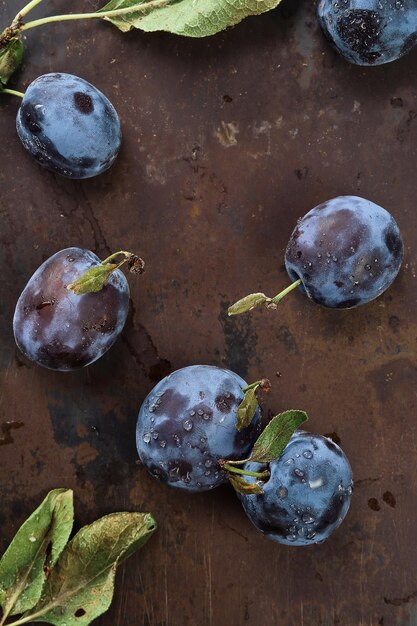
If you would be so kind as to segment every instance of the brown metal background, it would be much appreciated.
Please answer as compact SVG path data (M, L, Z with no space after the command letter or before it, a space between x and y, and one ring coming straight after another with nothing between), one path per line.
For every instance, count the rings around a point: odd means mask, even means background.
M187 40L165 34L121 33L106 23L91 22L51 25L28 32L26 61L13 85L23 89L37 76L52 70L79 74L108 94L121 116L124 134L122 153L109 173L87 182L67 181L39 168L24 151L13 128L18 100L4 96L0 102L1 148L0 189L0 334L0 422L14 420L25 424L11 433L14 442L0 447L0 547L4 549L20 524L53 486L74 488L77 526L115 510L150 510L157 518L160 529L145 549L122 567L112 609L95 623L101 626L241 626L247 623L268 626L416 626L417 620L416 530L417 500L416 461L417 449L416 280L417 218L416 195L417 91L416 54L385 67L365 69L348 65L328 48L316 26L314 2L284 0L280 8L207 40ZM172 370L194 362L228 366L250 380L269 375L275 384L264 409L277 412L293 406L309 411L311 431L337 434L352 463L357 486L350 511L342 527L323 545L302 550L271 543L252 528L229 488L190 497L157 484L138 464L135 448L135 420L140 403L156 381ZM51 253L71 245L85 246L102 255L120 249L133 249L147 260L147 274L131 281L132 310L121 340L97 364L75 374L54 373L25 362L14 346L11 322L16 301L29 276ZM262 312L232 320L226 317L227 304L249 291L261 289L272 295L287 284L282 253L297 218L320 202L340 194L359 194L392 211L404 233L406 255L403 270L392 288L377 301L353 311L335 312L316 307L300 294L289 296L277 313ZM41 5L33 15L98 8L98 2L52 0ZM2 25L9 22L24 0L0 1Z

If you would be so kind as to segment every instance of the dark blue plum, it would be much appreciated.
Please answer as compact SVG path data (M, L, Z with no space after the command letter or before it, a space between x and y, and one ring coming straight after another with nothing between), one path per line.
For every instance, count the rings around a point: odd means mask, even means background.
M301 278L302 282L299 288L310 298L317 303L326 307L343 309L355 307L369 302L380 295L392 284L400 269L403 256L403 244L398 226L393 218L386 210L370 201L354 196L341 196L326 202L313 209L300 220L292 234L285 253L285 263L289 276L294 281Z
M220 459L241 459L248 455L259 433L260 413L258 408L251 424L240 433L236 428L237 409L244 396L245 381L233 372L213 366L197 365L177 370L158 383L144 401L139 412L136 433L137 450L142 463L152 475L170 486L193 492L206 491L227 482L226 473L217 465Z
M33 158L42 166L63 176L75 179L83 179L95 176L104 172L112 165L119 151L121 140L120 122L116 111L108 99L95 87L83 79L73 75L61 73L42 75L30 84L25 94L17 115L17 132L24 146Z
M395 60L406 54L417 44L417 0L320 0L318 4L318 20L325 36L336 50L348 61L355 64L368 66L384 64Z
M292 437L280 459L269 464L270 478L262 484L263 494L255 495L239 495L245 511L252 523L269 538L282 544L302 546L319 543L328 538L344 519L350 506L353 485L351 468L347 458L339 446L327 438L298 430ZM257 472L265 467L256 463L246 463L244 469ZM257 478L245 477L248 482L254 482Z
M17 303L13 323L14 334L17 345L26 357L42 366L55 370L66 371L76 370L92 363L102 356L114 343L121 332L127 317L129 302L129 288L125 275L119 270L114 271L101 291L82 295L76 295L66 287L90 268L99 265L101 261L95 254L88 250L73 247L60 251L45 261L32 276L23 291Z

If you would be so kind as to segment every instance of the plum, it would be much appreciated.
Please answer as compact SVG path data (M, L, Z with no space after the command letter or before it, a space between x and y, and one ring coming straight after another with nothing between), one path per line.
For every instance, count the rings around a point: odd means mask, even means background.
M403 244L399 228L393 217L384 209L371 201L355 196L340 196L323 203L313 209L300 219L290 238L285 254L285 266L293 283L272 299L259 292L247 296L230 307L229 315L242 313L264 304L273 309L287 293L297 287L314 302L328 308L347 309L368 303L379 296L392 284L400 269L403 257Z
M417 44L417 5L416 0L320 0L318 4L318 21L325 36L334 48L349 62L364 66L379 65L393 61L408 53Z
M133 255L124 257L124 261L117 264L109 263L117 254L102 262L92 251L75 247L71 247L58 252L46 260L35 272L25 287L17 303L13 321L13 327L16 344L26 357L44 367L61 371L70 371L89 365L98 359L113 345L123 328L127 317L129 302L129 287L125 276L118 268L126 261L131 264L132 271L142 269L143 262Z
M385 209L365 199L353 196L341 196L324 203L313 209L300 220L292 234L285 253L285 265L290 278L295 281L301 279L300 289L310 298L317 303L329 308L352 308L369 302L379 296L392 284L400 269L403 256L403 244L399 229L394 219Z
M31 156L42 166L63 176L76 179L83 179L95 176L104 172L112 165L118 153L121 142L121 131L119 118L115 109L106 96L88 82L76 76L62 73L51 73L39 77L29 85L17 114L17 132L24 146Z
M219 463L222 459L246 459L259 433L260 411L258 407L250 424L239 432L236 427L236 417L237 409L244 397L245 381L235 373L215 366L195 365L177 370L159 382L145 399L140 409L137 422L136 435L137 450L142 463L153 476L170 486L192 492L205 491L227 482L227 472L223 470Z
M352 493L352 471L348 460L341 448L328 438L298 430L293 435L280 458L269 463L270 477L262 482L262 493L251 495L238 494L244 509L253 524L269 538L279 543L300 546L320 543L329 537L342 522L349 509ZM244 465L245 470L259 472L265 466L251 462ZM250 483L260 484L259 479L249 476L245 479Z

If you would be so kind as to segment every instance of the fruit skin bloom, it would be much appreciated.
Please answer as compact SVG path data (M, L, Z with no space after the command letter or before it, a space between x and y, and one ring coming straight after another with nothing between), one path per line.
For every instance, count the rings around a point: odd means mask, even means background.
M386 210L372 202L356 196L340 196L315 207L300 220L292 234L285 253L285 263L287 271L292 281L303 280L299 289L315 302L328 308L352 308L369 302L380 295L392 284L400 269L403 257L403 243L399 229L394 219Z
M269 538L279 543L298 546L304 546L322 542L329 537L342 522L349 509L352 493L352 471L348 460L341 448L328 438L298 430L292 437L281 457L268 465L272 476L262 484L263 494L255 495L238 495L246 513L253 524ZM259 471L265 467L257 463L246 463L244 470ZM252 483L257 479L246 476L247 481Z
M66 287L90 268L101 264L100 259L91 251L78 248L67 248L57 253L45 261L32 276L23 291L17 303L14 316L13 326L16 343L26 357L42 366L55 370L66 371L76 370L92 363L102 356L114 343L121 332L127 317L129 302L129 287L125 275L119 270L114 271L109 278L107 283L100 292L76 295Z
M226 474L218 465L220 459L232 459L237 460L247 458L259 433L260 413L259 407L250 425L239 433L236 427L237 409L244 396L243 390L248 384L234 372L213 366L197 365L183 368L174 372L158 383L144 401L139 412L136 433L137 450L142 463L153 476L170 486L192 492L207 491L228 481Z
M121 128L117 113L110 101L95 87L83 79L73 75L60 73L43 75L33 81L27 89L17 114L16 125L18 134L24 146L31 156L42 166L65 177L77 179L89 178L105 172L113 163L118 153L121 142Z
M413 49L417 42L417 6L415 0L320 0L318 4L318 20L324 35L338 53L351 63L363 66L381 65L398 59Z

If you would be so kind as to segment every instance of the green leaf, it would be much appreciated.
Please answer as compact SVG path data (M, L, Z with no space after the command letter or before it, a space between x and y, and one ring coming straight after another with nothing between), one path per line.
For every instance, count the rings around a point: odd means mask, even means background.
M232 305L228 309L228 314L229 316L241 314L250 311L259 306L263 304L267 304L271 302L271 298L268 298L265 294L261 293L253 293L241 299Z
M228 27L236 24L248 16L261 14L278 6L280 0L173 0L164 2L164 0L155 0L151 2L143 2L143 10L116 17L106 18L123 31L127 31L133 28L138 28L148 32L155 31L165 31L180 35L191 37L203 37L212 35ZM99 11L133 7L137 10L138 0L112 0Z
M39 600L49 569L54 566L66 544L71 533L73 522L73 494L71 490L57 489L50 492L41 504L19 529L0 562L0 604L3 610L3 614L13 615L27 611L33 608Z
M248 460L254 462L264 463L273 461L279 458L285 449L291 437L297 428L309 418L304 411L294 410L288 410L274 417L268 424L255 443L250 457Z
M250 483L241 476L233 475L228 476L230 482L234 489L238 492L246 495L259 494L263 493L261 486L256 483Z
M118 268L119 264L108 264L95 266L87 270L84 274L71 284L67 286L67 289L72 291L77 295L81 295L90 293L100 292L107 283L110 276L113 271Z
M27 617L34 622L44 622L58 626L86 626L110 607L114 590L114 578L118 564L130 556L134 551L143 546L156 529L156 522L150 514L121 512L108 515L81 529L64 550L57 564L51 573L44 588L40 602Z
M8 43L0 52L0 83L4 86L8 83L9 79L20 66L23 59L24 49L24 45L19 37L13 37Z
M236 427L238 431L241 431L248 427L252 421L253 418L258 407L258 404L256 395L256 391L259 386L258 384L257 386L250 389L246 392L242 401L238 407L237 412Z

